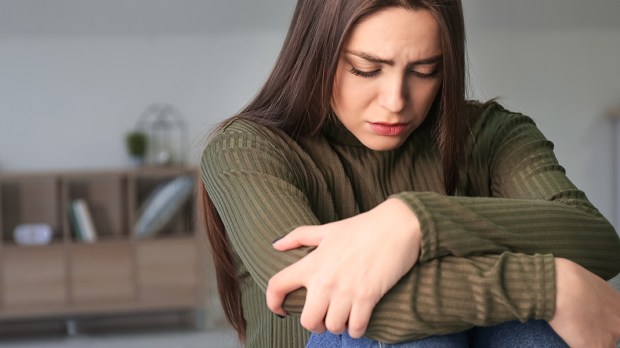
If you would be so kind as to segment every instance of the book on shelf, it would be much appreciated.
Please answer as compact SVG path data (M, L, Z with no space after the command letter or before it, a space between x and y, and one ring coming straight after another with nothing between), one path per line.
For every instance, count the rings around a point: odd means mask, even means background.
M80 229L76 215L73 202L71 202L68 207L69 219L71 225L71 229L75 241L83 241L82 233Z
M70 218L72 225L75 239L82 242L91 243L96 242L97 238L97 234L87 202L83 199L76 199L71 202L70 207Z

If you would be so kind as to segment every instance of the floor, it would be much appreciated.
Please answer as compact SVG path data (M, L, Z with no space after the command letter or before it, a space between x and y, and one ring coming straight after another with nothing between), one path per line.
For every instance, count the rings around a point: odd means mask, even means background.
M0 322L0 348L144 348L241 348L236 335L224 321L223 314L214 309L211 316L206 316L204 312L157 312L127 315L115 315L91 317L78 317L73 320L54 318L32 320Z
M239 348L240 346L233 332L226 330L221 329L212 331L182 330L175 330L160 332L147 332L128 334L93 334L85 335L79 334L73 337L63 336L0 340L0 347L5 348L110 348L205 348Z

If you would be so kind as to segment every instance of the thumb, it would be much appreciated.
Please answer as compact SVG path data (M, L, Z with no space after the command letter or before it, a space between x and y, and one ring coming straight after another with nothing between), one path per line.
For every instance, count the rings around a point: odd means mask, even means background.
M282 238L274 241L273 246L277 251L284 251L298 248L304 246L318 246L325 237L327 233L325 227L321 225L315 225L313 226L301 226L295 229Z

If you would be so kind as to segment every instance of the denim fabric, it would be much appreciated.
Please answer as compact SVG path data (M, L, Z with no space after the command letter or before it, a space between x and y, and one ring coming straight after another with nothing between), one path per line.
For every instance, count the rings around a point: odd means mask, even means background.
M327 332L322 334L312 334L306 348L396 348L433 348L438 347L455 348L468 347L468 337L466 333L461 333L448 335L428 337L423 339L395 344L390 344L378 342L365 337L357 339L352 338L346 333L339 335Z
M478 348L534 348L538 347L551 348L564 348L568 347L564 342L551 328L546 321L531 320L525 323L514 321L488 327L477 327L462 333L430 337L419 340L393 344L382 343L365 337L358 339L351 338L347 333L341 334L333 334L328 332L321 334L312 334L306 348L334 348L338 347L347 348L432 348L436 347L455 348L473 347Z
M525 323L514 321L490 327L478 327L470 331L471 342L475 343L471 346L476 348L515 347L533 348L537 347L554 348L567 348L568 346L555 332L546 321L538 320L531 320Z

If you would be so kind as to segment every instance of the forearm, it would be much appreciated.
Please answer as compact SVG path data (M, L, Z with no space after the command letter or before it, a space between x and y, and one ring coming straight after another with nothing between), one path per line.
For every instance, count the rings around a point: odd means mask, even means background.
M485 326L512 320L524 321L530 318L548 319L553 315L555 300L554 262L551 255L527 255L506 253L501 255L478 256L467 259L452 257L448 257L419 264L408 274L379 302L374 311L367 334L374 339L391 342L407 340L432 335L457 332L476 326Z
M583 204L582 208L556 201L469 197L452 197L429 193L406 192L396 196L408 204L420 220L422 235L420 261L426 261L450 255L461 257L484 254L498 254L506 251L530 254L543 253L573 260L601 277L611 277L618 273L620 265L620 242L614 229L594 208L588 209L589 203L580 200L574 205Z
M458 332L476 326L485 326L512 320L543 319L551 319L555 309L555 285L554 260L551 255L529 255L505 253L501 255L478 256L470 258L459 258L450 256L417 265L407 274L379 301L374 310L366 334L370 338L385 342L401 342L434 335ZM303 308L306 291L301 289L289 294L284 303L284 309L291 314L299 314Z
M472 145L463 169L457 197L423 192L403 192L395 195L408 204L420 220L422 236L420 261L425 261L449 255L463 257L473 255L498 254L507 251L529 254L550 254L572 260L605 279L620 272L620 240L613 227L588 200L585 194L570 181L553 153L553 146L536 127L532 119L521 114L508 112L498 105L491 104L472 128Z

